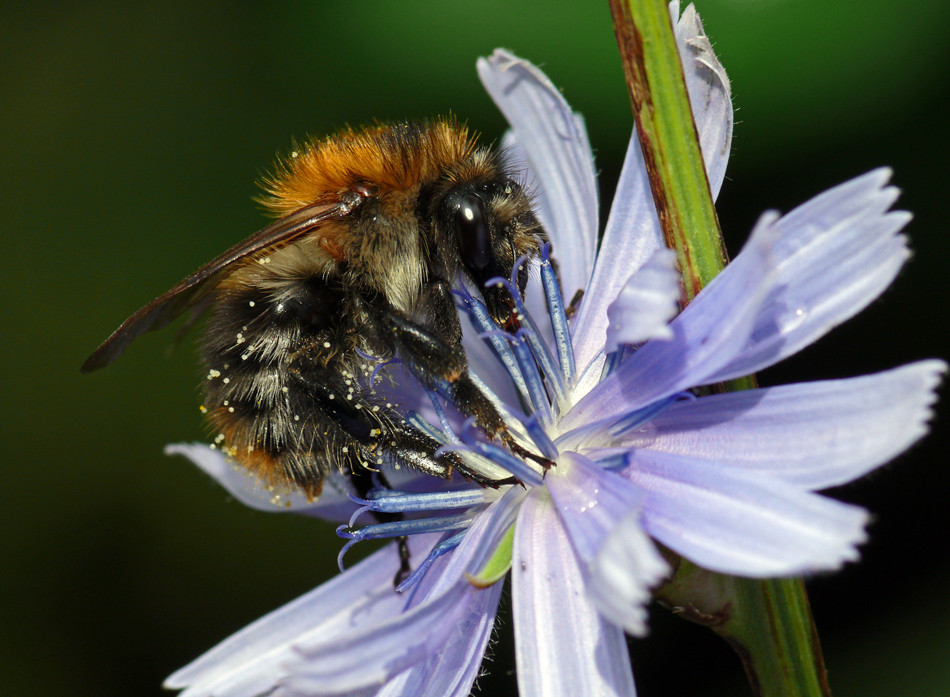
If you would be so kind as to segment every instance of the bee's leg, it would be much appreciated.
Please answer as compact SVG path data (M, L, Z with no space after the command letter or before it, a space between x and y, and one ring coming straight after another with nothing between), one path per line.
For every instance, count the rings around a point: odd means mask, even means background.
M550 460L528 450L517 443L505 424L503 419L495 406L474 383L467 372L457 380L449 385L452 401L462 412L474 416L480 428L491 438L499 438L511 452L519 456L523 459L530 459L540 464L546 470L555 464Z
M515 453L524 458L534 459L547 468L550 461L526 450L514 441L499 411L470 378L466 355L461 342L462 332L450 286L441 280L428 283L421 305L429 309L430 327L423 326L388 306L362 297L354 297L353 302L384 336L389 337L395 348L420 380L429 387L439 383L448 386L451 400L462 413L475 417L478 427L491 438L499 438ZM464 465L457 457L454 466L462 475L484 486L494 487L518 481L512 478L501 480L488 479ZM414 455L410 450L406 459L411 462Z
M393 337L400 352L406 357L417 376L424 382L431 385L440 381L448 386L451 401L463 413L475 417L478 426L492 439L499 438L514 454L538 462L547 469L552 465L551 461L522 447L515 441L496 406L470 378L467 361L461 342L462 332L449 285L436 281L428 286L423 304L430 308L432 329L424 327L393 310L388 311L383 318L389 335Z
M424 304L430 308L430 320L433 332L444 343L450 346L457 346L464 362L467 364L462 347L463 332L450 285L443 281L434 280L426 284Z
M384 409L373 411L378 405L359 396L355 399L343 399L346 391L343 385L335 385L330 375L321 373L319 377L312 373L300 383L312 403L358 446L363 460L373 467L384 463L384 453L390 454L407 465L421 472L444 479L450 479L454 470L483 486L495 487L513 482L489 479L468 467L457 454L450 452L436 457L435 452L442 446L438 441L408 424L401 416Z
M420 471L448 480L454 470L467 479L484 487L495 488L504 485L517 483L517 479L512 477L499 480L490 478L471 468L454 452L445 453L435 458L434 453L440 445L427 435L409 425L392 428L391 439L387 444L387 451L405 463Z
M383 462L384 453L391 453L416 469L446 479L450 477L457 455L450 453L436 459L433 453L440 447L438 442L408 426L397 423L398 416L373 411L374 405L358 394L355 399L346 399L347 390L332 373L321 371L296 373L301 379L298 383L329 428L337 428L345 435L351 452L345 457L350 460L349 478L355 494L365 499L376 485L391 488L385 477L375 466ZM392 582L398 587L412 572L408 537L403 535L396 538L400 564ZM374 512L374 516L379 523L395 522L405 519L401 513L388 513ZM359 450L358 457L352 450Z
M384 463L384 452L392 452L420 471L444 478L451 477L451 463L441 463L431 455L440 447L435 440L409 426L398 415L390 413L361 394L352 392L335 376L323 371L319 371L304 376L300 383L310 402L358 448L362 461L371 468Z
M492 438L507 433L507 428L501 415L495 406L474 383L469 376L466 356L460 341L450 343L441 334L448 334L448 340L456 339L454 328L436 325L431 329L424 327L394 311L389 311L384 319L390 334L394 339L401 354L417 376L429 387L440 382L448 385L452 402L463 413L475 417L480 428ZM459 321L453 304L451 317L457 327ZM442 320L439 324L446 325L452 322Z

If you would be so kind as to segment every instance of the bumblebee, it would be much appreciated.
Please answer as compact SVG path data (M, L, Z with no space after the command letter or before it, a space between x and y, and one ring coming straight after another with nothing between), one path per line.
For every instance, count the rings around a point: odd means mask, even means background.
M202 342L204 409L222 450L271 488L300 490L313 501L333 467L363 473L389 458L444 479L454 471L486 486L499 484L468 468L456 454L435 455L440 443L407 423L402 413L367 386L365 376L383 359L398 357L425 386L438 389L491 439L498 439L521 456L531 456L515 443L497 409L470 377L451 285L465 277L481 289L491 277L510 277L519 258L535 259L545 238L524 188L515 179L501 152L478 145L466 128L448 119L351 129L309 144L278 163L275 174L264 181L263 206L279 219L228 250L129 317L82 365L85 373L113 362L138 335L163 327L187 310L208 315ZM501 328L518 328L511 298L502 287L483 288L486 309ZM527 264L517 274L522 291L527 281Z

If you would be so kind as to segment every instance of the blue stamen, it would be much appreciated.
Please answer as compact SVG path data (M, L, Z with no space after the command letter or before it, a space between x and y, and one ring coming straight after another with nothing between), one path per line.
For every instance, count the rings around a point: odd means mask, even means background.
M571 335L562 293L560 286L549 257L550 243L545 243L541 249L540 273L547 305L552 324L561 372L565 380L569 383L573 382L576 370Z
M569 323L562 293L549 255L550 247L547 243L541 248L540 273L555 343L550 348L537 323L527 309L517 280L527 260L523 257L516 260L510 279L493 279L485 285L502 284L512 298L514 316L509 328L519 327L514 335L495 323L478 291L462 282L454 292L457 306L467 313L480 339L484 340L505 369L521 398L521 410L502 401L474 374L469 374L475 386L496 406L519 444L514 450L531 446L545 458L556 462L560 452L546 430L569 403L568 387L577 377ZM341 572L346 552L357 542L427 533L443 533L441 540L398 587L399 593L416 587L439 557L456 548L464 538L470 524L496 493L480 487L419 493L393 490L381 486L366 493L365 498L349 497L358 505L349 522L336 530L346 541L337 557ZM436 418L431 423L409 410L405 421L442 444L432 455L437 458L448 452L459 453L472 473L477 472L496 481L508 481L506 472L524 486L510 487L506 495L524 495L523 487L543 485L544 473L503 446L487 440L473 416L460 425L455 410L450 421L446 404L456 405L457 386L422 374L409 363L410 370L425 388ZM666 400L618 419L608 429L617 436L639 425L667 407ZM356 526L357 520L367 512L381 514L416 514L422 517ZM356 349L361 358L376 363L369 383L374 384L381 368L400 362L397 358L386 360ZM610 469L626 465L625 453L606 453L597 463Z
M461 508L477 505L486 502L486 489L479 488L453 491L414 493L387 490L382 496L378 496L375 491L371 492L368 499L350 498L355 502L362 505L363 510L386 513L403 513Z
M405 418L407 423L422 432L431 437L439 443L444 443L451 440L448 435L431 424L415 411L409 411Z
M353 545L364 540L389 538L434 532L443 532L467 528L475 515L471 510L464 514L453 516L395 521L370 525L354 530L345 525L341 525L337 529L338 536L349 540L342 548L338 556L338 567L343 571L343 559L346 553Z
M525 338L526 331L521 328L511 341L511 345L520 367L528 389L529 402L533 408L534 412L538 414L543 424L548 425L554 421L550 403L533 354Z
M490 400L510 425L511 421L523 422L526 417L521 413L515 413L512 408L498 397L486 383L484 383L478 375L474 373L470 373L470 379L482 393L485 397ZM508 339L511 335L505 334Z
M471 294L463 284L460 291L456 291L456 296L462 300L462 308L470 318L474 326L479 332L479 336L484 339L509 374L516 388L525 400L527 397L527 390L517 362L509 344L502 336L497 335L498 327L491 318L485 305Z
M435 394L427 390L444 430L440 430L421 417L418 413L411 411L407 414L406 420L411 425L430 436L444 447L451 444L458 445L460 441L447 419L444 411ZM482 470L483 474L490 478L498 474L492 471L495 467L495 463L485 462L485 458L463 446L455 449L469 458L468 464ZM438 393L443 395L451 401L448 384L444 382L437 382L435 386ZM475 418L469 417L463 426L465 430L474 429ZM448 450L439 449L433 455L437 457ZM488 469L484 469L487 463Z
M384 359L373 355L368 353L356 346L355 351L357 355L366 360L379 363L380 362L384 362Z
M538 419L537 415L532 414L529 418L522 413L516 413L507 405L498 398L476 375L472 373L471 378L476 385L496 407L505 419L511 431L524 439L531 441L544 456L552 460L557 458L559 454L553 442L544 430ZM515 428L515 422L522 426L523 431Z
M374 385L377 379L378 373L384 368L402 363L401 359L394 358L378 364L374 369L371 374L369 382L370 386Z
M348 520L347 525L348 528L353 528L358 518L371 509L370 507L364 505L356 509ZM354 496L350 496L351 500L356 500Z
M484 286L500 285L506 288L515 305L516 318L524 325L523 329L529 345L542 371L554 391L559 406L567 401L567 391L561 373L556 367L552 356L547 346L541 339L542 334L530 313L526 309L517 281L517 276L521 267L526 261L526 257L520 257L513 268L511 281L498 277L489 279Z
M374 369L369 380L369 385L372 386L376 383L377 376L380 370L388 366L395 365L401 363L402 361L396 357L394 357L388 360L375 356L364 351L356 346L355 351L357 355L367 360L374 362L378 364Z
M452 536L435 545L427 556L419 565L396 589L397 592L404 592L418 583L424 576L434 561L445 554L458 546L464 538L466 531L463 531Z
M544 456L552 460L557 459L559 452L539 421L538 412L533 410L530 417L514 413L473 373L472 380L478 387L495 405L502 414L507 417L510 426L512 420L516 420L524 427L524 432L517 432L523 436L527 436ZM497 328L491 333L497 336L502 336L509 342L513 344L517 342L519 338ZM524 371L529 375L537 375L537 370L529 359L528 364L535 369ZM541 402L542 406L548 404L545 392L545 398ZM541 388L543 392L543 382ZM520 331L528 331L524 329Z
M411 412L406 416L409 423L433 438L443 446L432 454L436 458L448 451L459 452L466 460L470 467L479 471L488 478L503 478L506 470L482 455L462 444L457 435L453 432L450 437L430 424L415 412ZM462 426L464 433L482 433L475 426L475 418L470 416ZM474 434L467 437L474 439Z
M458 440L455 434L436 393L429 389L426 389L426 393L429 397L441 425L446 438L454 442ZM449 396L449 386L442 381L436 383L435 388L444 396Z
M470 378L483 394L492 402L511 427L515 421L519 424L523 424L527 418L520 410L516 413L511 406L502 401L480 378L477 374L471 373ZM506 334L506 338L511 336Z
M543 427L539 422L537 414L534 414L529 418L521 420L527 433L535 445L543 456L551 460L555 460L559 457L559 453L554 443L547 434Z

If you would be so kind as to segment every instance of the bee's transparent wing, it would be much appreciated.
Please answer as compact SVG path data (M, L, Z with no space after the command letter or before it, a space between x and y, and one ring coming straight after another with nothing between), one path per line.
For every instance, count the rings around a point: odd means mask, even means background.
M94 371L112 363L133 340L145 332L162 328L178 317L182 312L200 302L229 272L229 267L248 256L272 247L285 244L302 235L312 231L326 221L346 217L359 202L358 196L344 201L312 204L304 207L268 226L229 249L133 314L91 354L81 367L83 373Z

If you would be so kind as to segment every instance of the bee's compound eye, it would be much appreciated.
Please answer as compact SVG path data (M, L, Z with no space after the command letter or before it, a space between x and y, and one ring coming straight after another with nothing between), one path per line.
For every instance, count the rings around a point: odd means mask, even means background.
M461 197L456 214L456 228L463 261L471 270L483 270L491 263L491 256L488 221L484 201L478 194L469 193Z

